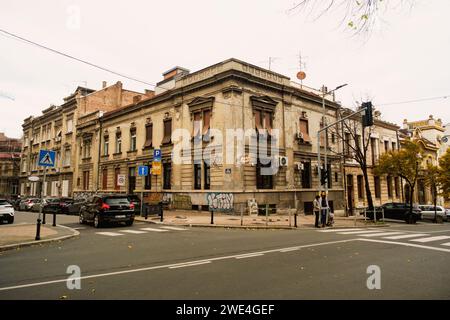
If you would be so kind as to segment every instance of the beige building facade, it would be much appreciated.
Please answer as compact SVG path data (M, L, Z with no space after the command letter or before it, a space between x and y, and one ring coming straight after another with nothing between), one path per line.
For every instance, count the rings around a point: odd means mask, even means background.
M5 198L15 198L19 193L19 179L18 179L20 164L21 140L7 137L4 133L0 132L0 197Z
M111 192L129 193L142 191L146 193L161 192L172 208L207 209L209 205L217 206L218 210L239 212L247 207L247 201L254 198L260 207L269 206L274 209L297 208L299 212L312 212L312 200L319 190L316 133L322 125L322 96L325 96L325 112L328 124L336 120L339 104L333 101L333 96L295 83L284 76L235 59L230 59L193 73L177 66L163 74L164 79L156 85L154 96L138 99L124 107L104 113L94 111L78 117L75 146L80 157L74 169L74 193ZM343 169L339 155L329 153L328 158L330 174L329 191L330 204L336 212L343 212L345 205L342 173ZM162 153L162 175L138 176L138 166L152 167L154 149L160 149ZM278 170L272 175L263 174L265 167L276 165ZM267 137L276 147L269 153L263 141ZM239 136L239 131L247 134L242 145L232 134ZM340 144L329 139L330 147L339 150ZM177 159L180 149L184 150L182 159ZM181 138L183 132L189 136L186 140Z

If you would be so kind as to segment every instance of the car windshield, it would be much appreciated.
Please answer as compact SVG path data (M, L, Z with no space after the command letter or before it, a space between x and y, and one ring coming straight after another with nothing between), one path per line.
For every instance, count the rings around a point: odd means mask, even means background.
M130 203L128 199L129 198L123 197L113 197L109 198L107 198L103 201L107 204L110 205L125 205Z
M0 200L0 205L8 205L9 204L7 200L1 199Z

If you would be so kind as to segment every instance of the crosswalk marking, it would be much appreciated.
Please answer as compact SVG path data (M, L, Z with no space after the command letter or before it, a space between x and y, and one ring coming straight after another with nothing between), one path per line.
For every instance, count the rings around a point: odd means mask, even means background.
M187 230L188 229L178 227L166 226L161 226L161 228L168 229L168 230L183 231Z
M356 228L348 228L346 229L331 229L323 230L319 230L319 232L332 232L349 231L353 231L362 230L364 229Z
M108 236L123 236L123 234L114 232L96 232L96 234Z
M146 233L145 231L131 230L120 230L120 232L123 232L133 234L142 234Z
M450 239L450 236L436 236L434 237L429 237L417 239L413 239L409 241L412 241L422 243L430 242L435 241L443 240L448 239Z
M446 243L441 244L445 246L450 246L450 242Z
M161 229L155 228L141 228L141 230L149 231L154 232L167 232L168 230Z
M377 230L366 230L362 231L354 231L342 232L338 232L338 234L342 234L349 235L356 234L373 233L378 233L381 231Z
M395 240L411 238L426 236L429 234L422 234L418 233L420 234L408 234L385 237L385 239Z
M368 237L386 236L391 235L395 235L402 234L402 232L379 232L381 233L364 234L359 235L359 236Z

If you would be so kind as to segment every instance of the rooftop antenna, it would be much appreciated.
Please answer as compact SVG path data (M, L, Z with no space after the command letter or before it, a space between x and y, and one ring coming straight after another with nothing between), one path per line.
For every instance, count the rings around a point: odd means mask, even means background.
M303 61L301 53L301 51L299 51L298 60L299 58L299 70L297 74L297 78L300 80L300 84L302 88L302 82L306 77L306 73L302 70L305 68L306 70L306 63L304 62Z

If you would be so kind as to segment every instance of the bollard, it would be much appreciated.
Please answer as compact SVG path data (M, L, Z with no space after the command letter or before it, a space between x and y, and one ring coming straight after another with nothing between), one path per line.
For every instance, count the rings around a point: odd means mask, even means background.
M214 212L215 211L211 210L211 224L214 224Z
M241 207L241 226L243 226L243 207Z
M46 214L47 213L43 212L43 217L42 224L46 224Z
M56 225L56 212L54 212L53 215L53 222L52 226L55 227Z
M266 204L266 226L268 226L268 204Z
M294 216L294 227L297 228L297 213L295 213Z
M35 240L40 240L40 234L41 220L39 217L37 220L37 224L36 235Z
M163 209L162 204L159 204L160 212L160 221L163 222Z
M291 227L291 208L289 205L288 215L289 213L289 227Z

